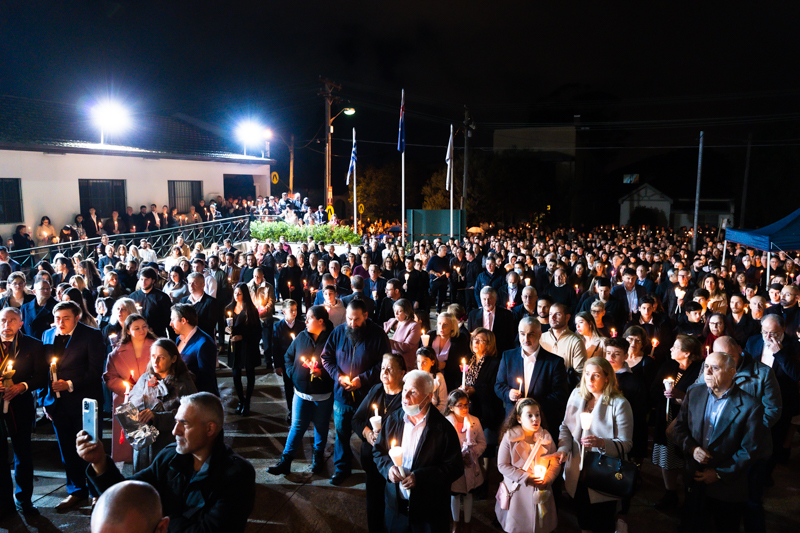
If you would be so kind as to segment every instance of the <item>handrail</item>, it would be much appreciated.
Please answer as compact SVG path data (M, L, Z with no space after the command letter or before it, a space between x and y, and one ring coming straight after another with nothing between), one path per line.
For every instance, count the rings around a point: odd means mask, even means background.
M160 259L167 256L179 235L183 235L185 242L191 246L200 241L205 248L216 242L221 243L226 237L235 242L250 239L250 215L242 216L186 225L154 231L109 235L109 244L113 244L115 248L123 244L129 249L133 245L138 246L141 239L146 239ZM97 246L101 243L102 237L86 239L21 250L13 250L9 252L11 257L20 264L20 268L25 271L35 268L40 261L46 260L52 263L52 258L60 252L70 258L79 252L83 259L90 258L97 262Z

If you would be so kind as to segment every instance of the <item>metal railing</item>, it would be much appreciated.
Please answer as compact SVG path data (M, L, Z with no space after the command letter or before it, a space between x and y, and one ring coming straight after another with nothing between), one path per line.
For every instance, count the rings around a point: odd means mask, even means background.
M228 218L148 232L109 235L109 243L116 248L120 245L125 245L129 250L132 245L139 247L141 239L147 240L160 259L168 256L178 236L183 236L185 242L191 247L197 242L202 242L205 249L214 243L221 244L227 237L234 242L250 240L250 215ZM70 257L79 253L84 260L90 258L98 262L97 248L103 237L64 242L41 247L10 251L10 256L20 264L21 269L25 272L34 268L41 261L45 260L51 263L58 252Z

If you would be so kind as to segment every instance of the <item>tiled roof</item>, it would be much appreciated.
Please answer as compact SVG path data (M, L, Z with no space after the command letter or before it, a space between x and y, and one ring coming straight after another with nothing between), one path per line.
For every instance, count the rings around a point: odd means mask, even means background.
M273 162L259 157L243 156L239 147L221 137L192 124L174 117L151 114L140 114L132 117L132 125L128 131L107 137L105 145L99 145L100 129L92 123L89 110L75 105L35 100L10 96L0 96L0 148L28 150L37 149L84 153L95 153L99 150L107 154L147 156L184 159L221 160L263 164Z

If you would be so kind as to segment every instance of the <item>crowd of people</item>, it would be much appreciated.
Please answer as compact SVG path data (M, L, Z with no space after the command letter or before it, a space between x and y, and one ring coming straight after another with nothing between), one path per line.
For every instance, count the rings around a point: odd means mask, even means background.
M156 257L144 237L135 253L105 237L95 259L58 256L25 274L0 246L0 277L6 285L0 303L5 400L16 424L6 423L14 450L16 492L0 495L0 512L34 513L30 431L37 401L54 425L66 472L69 495L57 508L66 511L124 481L114 462L132 462L136 479L157 488L166 519L154 522L177 532L201 525L207 530L241 531L253 506L254 468L224 444L216 371L220 354L227 354L241 416L250 416L256 366L264 365L283 379L289 429L284 451L268 473L288 474L309 424L315 427L311 473L322 474L331 417L335 428L332 485L339 486L353 473L352 433L362 438L358 461L366 474L366 505L369 531L471 531L474 499L496 494L495 520L504 531L553 531L557 526L557 507L569 503L582 531L624 531L632 494L611 491L596 479L615 475L597 466L605 456L637 469L648 460L662 472L664 493L654 506L662 512L680 513L680 531L736 531L742 519L748 532L765 531L763 496L775 470L788 461L800 410L800 362L799 261L730 244L723 263L723 242L710 230L695 251L685 236L658 229L603 227L584 232L523 226L486 236L409 243L406 248L390 237L365 239L364 246L275 242L188 244L179 236L168 257ZM109 457L99 441L81 432L81 399L94 398L109 411L135 407L140 423L159 431L147 447L133 447L115 419ZM214 498L186 497L186 490L203 492L190 478L210 463ZM133 482L113 492L122 495L144 490ZM115 508L104 495L96 509Z

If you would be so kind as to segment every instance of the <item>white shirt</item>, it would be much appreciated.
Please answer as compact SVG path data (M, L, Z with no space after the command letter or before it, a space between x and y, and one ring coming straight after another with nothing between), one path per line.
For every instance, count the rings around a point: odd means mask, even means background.
M629 306L629 315L632 315L638 307L638 301L636 291L636 285L634 284L633 288L629 292L626 288L626 293L627 299Z
M402 465L406 474L410 473L419 443L427 421L427 410L421 421L415 425L411 421L408 416L404 414L404 427L401 447L403 451L403 460ZM401 496L405 499L409 499L409 491L401 487Z
M492 331L494 317L495 311L483 311L483 327L491 331Z
M158 258L156 252L151 249L147 249L141 248L139 252L143 262L157 262Z
M775 360L774 356L774 352L770 348L765 341L761 356L761 363L762 363L772 368Z
M180 353L182 353L189 339L194 335L198 328L195 326L188 334L184 335L181 336L181 340L178 346L178 349Z
M527 395L527 391L529 391L531 386L530 380L532 376L539 350L542 347L540 346L530 355L526 355L523 349L521 355L523 359L523 394Z
M204 272L205 292L212 297L216 298L217 290L217 282L212 273Z

